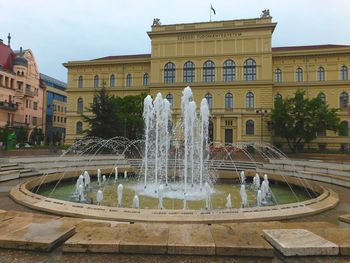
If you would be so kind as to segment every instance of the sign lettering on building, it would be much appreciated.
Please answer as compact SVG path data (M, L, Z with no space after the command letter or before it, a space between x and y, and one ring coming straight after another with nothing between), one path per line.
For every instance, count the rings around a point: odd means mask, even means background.
M193 34L189 33L185 33L178 36L178 40L196 40L212 38L233 38L241 36L243 34L240 32L228 32L226 33L197 33Z

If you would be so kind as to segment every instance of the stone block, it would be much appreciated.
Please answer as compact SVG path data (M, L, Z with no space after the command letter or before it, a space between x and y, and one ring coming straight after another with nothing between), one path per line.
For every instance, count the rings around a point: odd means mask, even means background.
M167 246L169 229L166 225L160 224L146 224L139 223L135 224L127 225L127 229L124 235L120 241L119 250L122 253L127 253L158 254L166 254L167 250Z
M169 254L192 255L215 255L215 243L213 239L208 225L204 224L185 224L181 225L169 225L168 253Z
M17 229L6 228L6 229L0 226L0 247L2 248L21 249L30 250L49 251L58 243L65 240L74 234L74 227L66 226L62 221L58 220L47 220L42 222L33 222L27 221L27 225L23 226L24 225L17 224ZM27 220L24 218L19 218L22 220Z
M275 248L279 251L285 256L314 256L325 255L329 256L338 255L339 251L339 247L334 243L327 240L309 231L304 229L271 229L269 230L263 230L264 236L267 241Z
M215 242L216 250L216 255L223 256L238 256L261 257L273 257L273 253L274 249L272 247L262 236L262 230L259 228L253 227L253 224L248 225L248 227L238 224L230 226L231 225L219 225L215 224L210 226L211 233Z
M90 227L80 228L77 233L65 242L63 249L63 251L68 252L82 252L105 253L118 253L120 240L124 234L127 229L127 225L120 225L115 227Z

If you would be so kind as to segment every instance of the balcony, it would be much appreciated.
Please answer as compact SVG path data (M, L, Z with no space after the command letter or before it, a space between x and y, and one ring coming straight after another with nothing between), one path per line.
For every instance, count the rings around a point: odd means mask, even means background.
M12 111L16 111L18 109L18 105L14 103L8 102L0 101L0 109L3 109Z
M34 92L30 89L26 88L25 91L24 95L25 94L27 96L34 97Z

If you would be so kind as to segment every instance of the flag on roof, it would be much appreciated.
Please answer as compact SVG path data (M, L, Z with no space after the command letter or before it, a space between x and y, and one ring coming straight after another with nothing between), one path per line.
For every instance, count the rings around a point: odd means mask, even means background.
M216 12L212 5L211 4L211 9L213 12L215 16L216 14Z

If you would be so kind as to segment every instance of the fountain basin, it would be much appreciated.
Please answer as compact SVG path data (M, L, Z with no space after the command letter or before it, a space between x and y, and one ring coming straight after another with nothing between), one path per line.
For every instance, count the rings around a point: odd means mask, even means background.
M71 172L63 174L52 174L48 175L43 178L36 178L23 183L12 189L10 195L15 201L31 208L60 215L87 218L133 222L157 222L180 223L205 223L238 222L280 220L301 217L316 214L332 208L336 206L338 202L338 197L336 193L312 181L302 181L296 177L283 178L277 175L269 175L271 181L282 182L287 179L290 184L301 187L307 186L311 191L318 192L319 196L305 201L279 205L261 207L241 208L224 209L219 208L211 210L199 209L195 210L191 209L187 210L177 209L140 209L111 207L102 205L100 206L88 204L76 203L43 196L30 191L42 183L52 183L61 179L68 180L71 178L77 178L78 173ZM219 173L219 179L224 180L227 178L227 172ZM248 178L254 173L247 173Z

